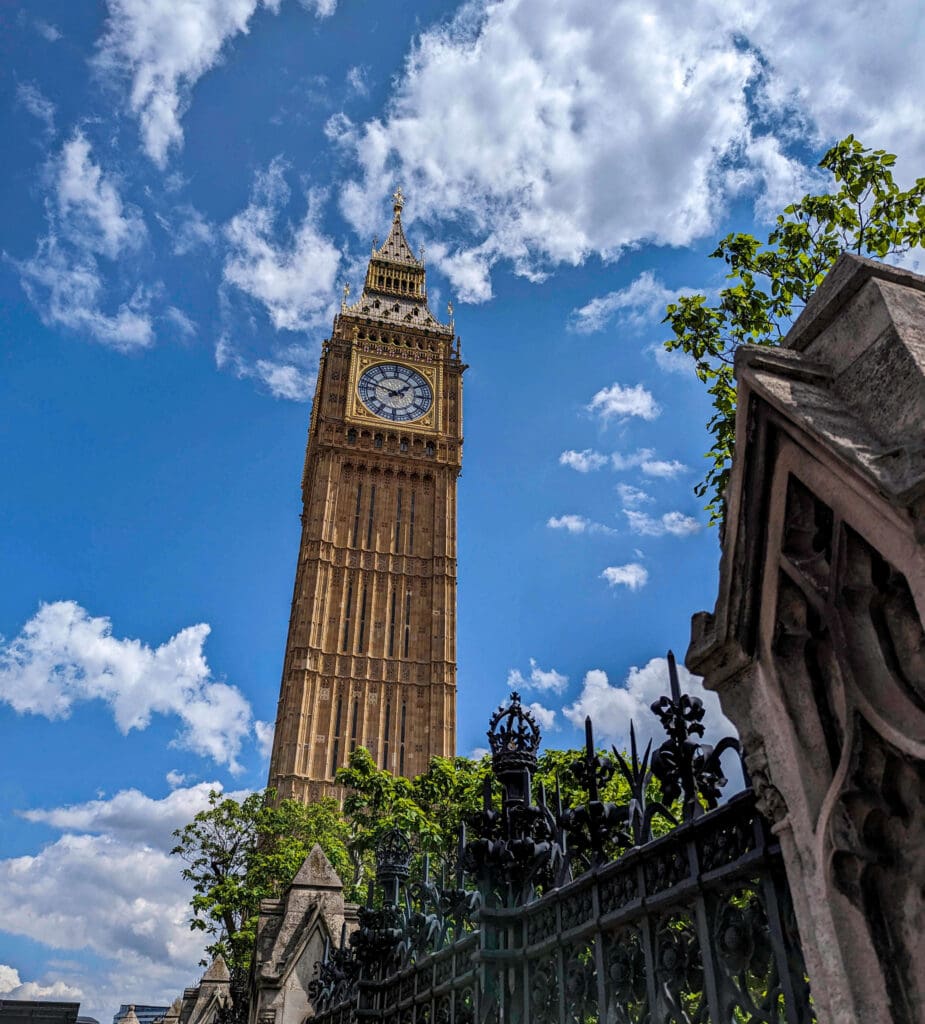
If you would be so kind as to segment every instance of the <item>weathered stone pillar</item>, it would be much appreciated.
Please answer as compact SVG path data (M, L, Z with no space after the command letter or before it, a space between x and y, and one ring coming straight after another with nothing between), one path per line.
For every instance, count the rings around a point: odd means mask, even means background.
M308 988L315 975L315 964L322 959L326 940L332 944L339 943L344 925L349 933L356 927L356 907L343 901L343 885L321 848L315 845L282 898L262 901L257 928L252 976L254 986L250 1005L249 1024L299 1024L314 1013L308 998Z
M925 478L925 277L844 254L811 300L779 349L747 347L739 351L736 452L729 489L718 597L714 613L694 615L687 665L719 693L724 711L738 728L759 802L780 836L819 1021L829 1024L918 1024L925 1020Z

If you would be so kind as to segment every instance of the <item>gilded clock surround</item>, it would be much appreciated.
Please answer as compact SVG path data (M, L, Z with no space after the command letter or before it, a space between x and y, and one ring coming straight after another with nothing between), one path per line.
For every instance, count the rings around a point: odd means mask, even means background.
M438 409L442 379L441 368L414 362L404 358L392 356L390 352L387 359L380 356L370 356L358 351L355 347L351 363L350 392L351 400L348 409L346 419L352 423L377 425L381 430L385 427L397 429L407 428L434 434L437 430L437 425L440 421ZM364 405L360 397L358 388L360 379L364 372L372 367L387 363L392 363L406 367L420 374L429 384L433 398L430 409L422 416L414 420L402 422L394 422L378 416Z
M456 618L456 488L462 453L462 359L453 324L437 321L427 306L425 265L409 248L401 221L403 197L396 192L391 231L381 247L374 243L362 295L349 305L347 289L330 338L323 344L304 465L302 533L269 778L279 795L310 801L324 795L340 796L332 776L356 745L366 746L378 765L410 777L425 769L431 756L455 754ZM432 390L432 405L422 417L396 422L376 415L361 402L357 383L366 369L385 362L404 366L423 376Z

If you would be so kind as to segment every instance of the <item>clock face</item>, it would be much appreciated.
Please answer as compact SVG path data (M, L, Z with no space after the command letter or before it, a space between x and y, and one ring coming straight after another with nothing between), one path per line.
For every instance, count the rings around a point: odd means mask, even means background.
M406 366L392 363L382 363L371 367L362 374L358 383L359 396L365 407L379 417L396 422L405 422L421 418L430 408L433 401L432 389L423 376Z

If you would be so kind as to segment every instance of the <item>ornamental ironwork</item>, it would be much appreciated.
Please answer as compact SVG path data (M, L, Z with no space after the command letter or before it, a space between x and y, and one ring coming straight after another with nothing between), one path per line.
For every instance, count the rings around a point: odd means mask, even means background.
M704 706L698 697L682 692L673 655L668 655L668 693L650 706L667 738L640 751L635 724L629 723L629 751L597 749L591 719L586 720L584 753L571 767L584 798L567 807L558 783L550 800L536 776L541 737L539 726L516 692L491 717L488 733L493 773L485 780L481 809L460 829L454 885L434 881L426 855L417 878L411 880L412 843L400 832L385 833L377 849L376 883L359 915L359 929L326 950L310 994L320 1024L357 1024L361 1019L392 1024L584 1023L592 1019L627 1024L737 1020L784 1024L810 1024L814 1016L779 845L748 787L721 803L727 780L722 761L739 755L738 741L728 736L712 746L704 741Z

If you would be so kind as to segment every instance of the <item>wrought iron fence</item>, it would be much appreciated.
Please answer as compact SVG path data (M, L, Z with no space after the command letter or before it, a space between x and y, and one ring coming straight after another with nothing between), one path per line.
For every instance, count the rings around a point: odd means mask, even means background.
M651 705L667 736L653 752L651 741L640 755L633 726L629 753L599 754L588 719L584 755L573 769L586 792L586 800L568 808L557 791L550 805L542 786L534 786L541 730L516 693L492 715L489 728L493 776L501 782L501 805L496 807L488 779L482 809L460 833L455 888L436 885L425 857L422 878L410 884L411 844L399 831L386 832L377 848L378 907L372 889L355 933L326 951L311 992L319 1024L353 1024L361 1019L392 1024L582 1024L596 1020L622 1024L679 1024L749 1022L808 1024L815 1019L779 847L747 788L718 807L725 780L720 759L739 744L729 737L713 747L703 742L703 702L680 690L674 659L669 653L669 693ZM601 792L616 772L624 779L630 796L622 805L601 800ZM649 799L654 779L661 799ZM655 820L665 834L652 835Z

